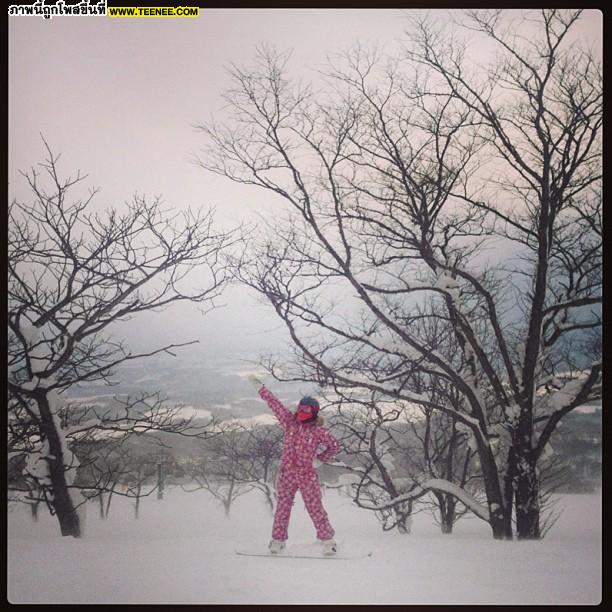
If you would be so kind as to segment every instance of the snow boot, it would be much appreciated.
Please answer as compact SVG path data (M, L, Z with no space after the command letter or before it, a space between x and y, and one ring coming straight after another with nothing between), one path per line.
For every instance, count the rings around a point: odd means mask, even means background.
M332 539L327 540L321 540L322 547L322 551L324 556L334 556L337 552L337 547L336 542Z
M285 542L280 540L276 540L272 539L269 545L269 549L272 554L278 554L282 552L285 548Z

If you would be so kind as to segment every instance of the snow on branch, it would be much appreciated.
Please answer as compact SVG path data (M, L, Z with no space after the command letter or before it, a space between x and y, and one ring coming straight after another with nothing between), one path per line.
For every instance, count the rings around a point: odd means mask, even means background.
M457 485L443 479L429 479L422 483L416 485L408 492L398 496L386 502L370 506L364 504L360 504L361 508L377 511L387 509L408 501L416 499L431 491L438 491L451 494L462 503L478 517L488 522L490 519L489 510L463 489Z

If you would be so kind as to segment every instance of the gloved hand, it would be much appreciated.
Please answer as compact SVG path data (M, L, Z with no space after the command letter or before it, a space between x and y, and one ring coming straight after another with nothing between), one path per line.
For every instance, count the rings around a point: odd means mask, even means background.
M313 468L317 469L318 468L324 463L317 458L316 457L313 461Z
M263 385L263 383L260 379L253 375L248 375L248 380L258 392Z

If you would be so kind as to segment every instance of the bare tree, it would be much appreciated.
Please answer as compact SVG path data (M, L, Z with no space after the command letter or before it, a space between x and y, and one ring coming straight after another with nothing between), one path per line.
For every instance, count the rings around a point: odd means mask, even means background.
M459 487L470 494L474 499L479 499L479 490L482 480L477 467L477 449L469 444L473 438L470 430L464 431L452 415L445 414L428 407L421 407L423 418L410 421L414 442L405 444L405 460L409 467L409 473L418 475L415 480L419 483L440 478ZM451 534L456 521L469 511L469 507L462 505L453 493L432 488L431 494L434 518L441 528L442 533Z
M231 505L236 498L252 490L259 490L264 494L269 510L273 511L276 499L276 488L275 484L278 465L281 456L283 433L278 425L271 426L230 421L218 425L215 429L216 437L209 440L203 447L199 459L192 464L189 474L197 486L193 488L183 489L190 491L204 488L223 503L226 515L229 515Z
M459 503L453 489L437 489L434 484L441 481L454 485L467 493L473 503L480 504L479 488L483 483L477 468L476 449L469 446L472 439L470 430L462 431L453 417L428 407L419 407L396 401L382 401L373 394L369 401L345 395L334 403L339 404L333 425L341 432L347 467L357 479L353 486L355 503L360 507L374 510L385 530L397 528L400 533L410 533L412 516L416 512L415 503L422 509L430 507L443 532L450 533L455 522L468 511L468 507ZM404 501L396 506L391 502L401 496ZM434 392L431 397L432 402L440 401Z
M410 531L404 526L413 510L413 502L418 500L418 505L432 508L434 519L441 527L443 533L451 533L453 525L469 509L458 501L453 492L433 488L430 495L426 495L429 486L423 487L423 483L432 483L440 479L459 487L480 503L478 485L483 484L475 460L477 453L470 429L457 422L456 416L421 405L409 405L391 401L388 406L382 401L369 412L373 429L367 440L366 451L371 456L382 479L383 487L391 499L411 491L417 495L405 501L403 507L387 508L381 512L386 521L393 511L399 512L396 522L401 531ZM461 352L448 322L441 317L428 317L428 310L417 309L421 314L412 321L411 328L418 328L422 338L426 339L430 348L449 361ZM462 395L450 381L424 376L416 370L406 384L416 393L427 395L432 405L446 404L458 412L462 411ZM376 434L377 429L384 429L384 446L377 449L377 442L383 442ZM392 459L393 470L389 470L382 459L385 454ZM431 309L433 305L431 301L426 305ZM465 362L457 368L465 367ZM401 491L396 483L401 483Z
M332 402L331 406L337 405L332 424L339 432L346 458L345 465L355 479L353 483L353 499L358 507L374 510L384 531L395 529L404 534L410 533L414 499L408 499L404 503L378 509L379 504L390 501L411 490L412 481L405 470L397 469L403 450L398 439L406 435L406 408L393 402L381 402L372 396L369 401L343 396Z
M110 512L113 497L120 488L121 481L129 469L125 464L125 457L121 452L123 439L118 440L113 437L104 437L102 438L79 441L73 450L79 459L79 467L73 484L80 486L83 495L89 500L97 500L100 519L106 520Z
M540 537L537 463L557 423L566 414L591 397L598 397L602 358L596 343L585 350L567 350L577 331L600 333L601 324L601 158L602 82L601 65L589 51L567 40L582 11L542 10L536 13L537 27L520 22L530 29L529 38L515 35L516 24L500 10L467 13L466 27L489 38L503 54L503 60L486 71L482 80L466 72L461 50L444 48L438 33L424 21L416 24L410 59L433 70L443 83L446 94L469 109L482 127L480 138L500 166L499 180L487 180L480 193L464 183L451 194L467 202L472 208L486 212L499 227L498 234L520 248L527 265L510 271L516 279L522 273L526 294L521 302L523 317L517 329L504 333L503 328L495 329L499 352L504 360L504 377L510 392L498 398L510 440L504 502L509 509L515 499L518 537ZM487 299L487 291L480 290L472 278L463 272L462 276ZM491 323L497 321L489 307Z
M157 490L159 484L156 480L157 468L157 456L150 454L144 454L137 453L130 449L124 447L120 450L124 457L124 464L128 467L120 482L120 493L126 497L135 499L134 506L134 518L138 520L140 511L140 502L143 497L147 497Z
M219 434L204 445L199 456L186 471L196 485L182 486L183 490L190 492L202 489L206 490L222 503L226 517L230 515L231 506L237 498L252 490L253 486L245 468L244 437L244 428L239 424L229 423L218 426Z
M231 67L234 85L226 94L230 116L223 124L212 121L201 126L210 143L200 162L205 168L239 182L264 188L286 203L292 213L275 221L253 246L251 261L240 261L236 275L267 298L286 325L295 347L295 370L281 378L314 381L337 388L366 390L440 411L471 431L482 471L487 506L476 503L461 488L440 478L427 482L427 489L452 492L490 523L494 538L511 538L513 513L520 538L540 538L537 463L558 421L576 407L600 396L601 256L601 67L592 54L567 39L581 11L542 10L521 22L532 29L528 41L497 29L504 12L466 14L471 27L488 37L500 51L499 63L482 69L474 83L459 39L437 33L425 20L413 25L413 45L404 58L381 63L375 55L359 47L335 60L329 71L327 92L292 83L287 76L288 55L260 48L252 67ZM448 322L459 348L453 359L444 359L412 323L422 317L438 317ZM461 396L460 409L445 401L436 402L409 387L416 374L432 382L450 383ZM507 257L487 262L483 256L486 246L517 255L516 266ZM432 298L432 308L423 308L425 295ZM395 503L403 503L414 494L400 495Z
M404 450L403 457L413 481L419 484L425 481L440 479L456 485L471 495L474 499L478 499L482 482L477 456L478 452L471 429L459 422L453 413L445 413L430 406L421 405L416 409L417 415L409 420L412 435L406 437L406 442L400 445ZM413 325L418 326L422 338L427 339L428 345L442 357L450 362L455 361L458 370L464 370L467 365L465 356L458 343L457 335L447 319L441 316L429 317L427 313L435 311L435 304L430 301ZM417 392L426 394L433 405L442 404L452 407L455 413L465 411L463 395L452 382L440 378L425 376L420 372L416 372L409 385ZM469 510L450 492L434 489L428 497L432 501L434 519L439 524L443 533L451 534L454 523ZM475 316L472 324L477 325Z
M281 459L283 435L282 429L277 425L256 425L247 429L243 455L244 475L244 481L249 483L264 494L266 502L271 514L274 510L276 499L276 479L278 466Z
M88 500L98 499L100 518L107 520L112 500L115 495L135 498L135 518L138 518L141 497L148 496L154 491L158 493L157 498L162 499L158 492L165 487L165 479L160 477L160 461L170 465L171 461L165 454L165 446L156 435L159 430L155 428L140 431L129 429L119 435L115 432L98 431L96 435L89 431L86 439L76 439L71 446L80 463L72 486L78 488ZM147 438L145 444L130 439L134 436ZM167 430L163 429L164 433L173 433Z
M74 508L81 503L70 495L77 462L59 420L60 394L78 382L103 381L110 384L114 369L120 364L191 344L172 344L135 354L110 335L110 326L144 312L162 309L186 299L211 308L227 279L222 257L223 249L233 243L235 232L215 231L212 212L186 210L173 214L157 199L151 202L137 196L121 210L94 211L92 201L97 190L90 190L82 200L77 196L85 176L60 178L56 157L45 142L48 158L41 164L42 176L36 168L23 173L33 198L30 203L13 201L9 208L8 249L9 409L18 411L24 429L32 429L39 475L44 481L47 502L59 519L62 535L80 536L79 518ZM137 416L131 415L135 399L125 399L125 419L99 415L87 426L96 429L124 429L129 426L162 427L169 424L167 409L142 397L135 402L147 404Z

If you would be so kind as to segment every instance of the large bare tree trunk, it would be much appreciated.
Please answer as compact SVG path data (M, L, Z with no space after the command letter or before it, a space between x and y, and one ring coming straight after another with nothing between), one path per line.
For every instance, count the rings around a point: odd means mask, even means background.
M515 490L516 504L516 528L518 539L540 539L540 528L539 480L536 471L536 465L531 452L523 452L526 450L521 448L518 461Z
M440 520L441 532L444 534L452 534L454 524L456 516L456 502L454 497L445 493L439 493L435 495L438 500L438 506L440 513Z
M510 448L506 469L504 476L504 495L506 511L505 517L507 524L506 529L508 533L512 533L512 517L514 506L514 498L515 494L514 485L514 480L516 468L516 462L513 448Z
M507 511L507 507L503 499L495 459L491 451L490 447L480 444L479 455L481 462L486 495L490 516L489 522L494 539L512 539L512 533L511 522L508 518Z
M46 392L37 392L35 397L39 410L41 425L41 433L48 443L50 457L47 458L50 479L53 492L52 504L59 521L62 536L81 537L81 527L79 518L68 488L66 477L65 462L61 439L54 420Z

